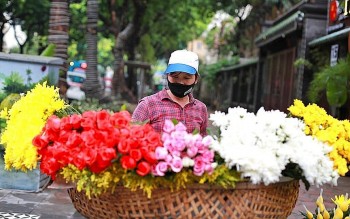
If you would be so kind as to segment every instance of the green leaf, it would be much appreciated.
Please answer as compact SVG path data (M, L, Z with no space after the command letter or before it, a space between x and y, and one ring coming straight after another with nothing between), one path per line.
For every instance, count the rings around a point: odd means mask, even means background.
M40 55L43 56L51 57L54 56L55 53L56 45L51 43L51 44L48 45L45 49Z
M347 87L347 78L343 76L335 76L330 79L327 84L326 94L329 104L335 106L339 107L346 103L347 97L348 88Z
M172 119L173 124L176 125L180 122L176 119Z
M339 60L337 64L333 66L327 66L322 69L319 72L315 73L314 77L309 86L307 94L309 99L313 102L316 102L320 100L323 94L326 94L328 103L333 106L339 107L345 104L347 100L348 96L347 94L350 90L349 84L348 83L350 79L350 71L348 70L350 67L350 57Z
M199 130L197 128L193 130L192 134L194 135L199 133Z
M120 107L120 111L124 111L128 109L127 108L126 104L124 104Z

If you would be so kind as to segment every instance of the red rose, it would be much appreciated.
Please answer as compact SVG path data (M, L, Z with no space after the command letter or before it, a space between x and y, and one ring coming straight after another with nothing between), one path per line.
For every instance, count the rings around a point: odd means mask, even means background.
M145 135L145 140L147 141L147 145L150 146L152 146L154 148L161 145L161 137L159 133L154 131L147 133L146 137Z
M62 130L56 135L58 136L57 139L49 139L56 142L58 141L62 143L66 143L68 140L71 134L76 132L75 130L71 131L72 130Z
M47 136L42 134L38 134L40 135L35 136L32 141L32 144L37 147L38 147L39 151L40 150L48 146L49 142L49 140Z
M136 166L136 162L132 157L128 156L123 156L120 161L123 168L126 169L134 169Z
M84 153L80 151L80 152L75 154L73 159L72 161L74 166L76 166L79 170L83 170L86 166L85 159L85 155Z
M73 129L79 129L81 127L81 123L82 119L81 115L74 114L69 117L63 117L65 118L69 118L69 122L71 125Z
M107 135L105 139L106 143L106 146L111 147L115 147L118 143L120 140L120 131L118 129L114 128L109 130L105 133Z
M117 157L115 149L111 148L104 147L102 148L97 149L98 151L96 159L96 162L94 163L90 166L90 170L95 173L97 173L101 172L110 166L113 159L114 159Z
M104 137L102 136L104 135L99 134L97 130L92 129L88 129L90 130L84 131L81 133L81 137L86 145L89 146L93 147L94 146L99 146L100 142L103 142Z
M43 159L40 164L40 168L42 172L48 174L46 175L50 175L53 180L56 178L56 174L57 172L60 168L60 166L56 159L52 157L44 157L47 159Z
M142 147L141 150L142 156L148 163L153 164L157 163L157 159L156 158L155 153L154 151L150 151L148 147Z
M127 111L122 111L120 112L114 113L111 117L111 124L116 127L121 128L128 126L131 119L131 116L129 112Z
M148 163L144 161L141 161L137 166L137 168L136 173L141 176L144 176L150 173L151 169L151 165Z
M72 125L70 121L70 117L64 117L62 118L61 119L61 123L60 123L62 131L63 130L70 130L72 129Z
M85 130L94 129L95 129L96 125L96 112L92 111L86 111L82 114L82 118L81 125Z
M82 152L82 154L84 157L84 161L87 165L91 165L95 162L97 158L97 153L98 155L97 151L92 148L84 148Z
M134 125L136 126L132 126L130 130L130 135L134 137L135 138L143 138L145 134L145 133L142 126L138 125Z
M142 156L142 154L140 150L138 149L130 149L130 152L129 153L132 158L136 160L134 161L138 161L141 160Z
M130 130L126 128L122 128L118 130L120 130L120 135L125 138L129 138L130 136Z
M71 133L67 136L68 138L66 142L66 146L69 147L76 147L80 145L83 141L81 137L78 133L74 132L69 132Z
M46 125L47 129L48 129L54 132L58 132L60 129L60 118L56 117L58 116L53 115L49 117L46 123Z
M119 142L117 148L118 148L118 152L122 154L128 154L131 148L130 149L130 145L128 141L127 140L123 140Z
M109 120L110 120L109 117L110 119L110 115L106 110L102 110L98 112L97 112L96 116L96 120L98 129L105 130L109 129L109 128L113 127Z
M117 157L117 154L115 149L113 148L104 147L96 149L98 150L98 156L99 154L98 158L102 158L97 161L100 161L101 160L110 162Z

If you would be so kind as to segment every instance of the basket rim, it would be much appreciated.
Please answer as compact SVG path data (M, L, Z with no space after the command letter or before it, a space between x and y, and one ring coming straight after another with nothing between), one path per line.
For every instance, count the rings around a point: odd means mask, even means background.
M265 188L263 189L269 189L287 184L298 181L300 180L289 177L282 177L281 176L280 181L272 183L265 185L264 183L254 184L250 181L251 180L246 179L242 181L237 181L234 186L230 186L224 187L224 186L207 183L197 183L189 184L183 187L177 188L172 188L173 191L179 191L188 189L191 190L209 189L212 190L233 190L231 191L238 190L253 190ZM115 188L122 187L132 190L133 189L128 188L121 184L120 184L115 187ZM77 189L76 185L71 185L67 188L73 189ZM157 189L172 189L169 187L157 187ZM84 192L84 189L82 189L81 192ZM109 190L109 192L114 192L110 190ZM107 191L103 193L108 193ZM137 189L135 190L139 190L141 189Z
M291 182L292 181L300 181L298 180L293 178L287 177L283 177L277 182L271 183L267 185L263 184L265 183L253 184L249 179L245 180L236 182L234 187L224 187L219 185L215 185L207 183L202 183L204 184L198 183L186 185L185 189L213 189L218 190L227 189L231 190L244 189L253 189L270 188L278 186L281 186L281 184L287 184Z

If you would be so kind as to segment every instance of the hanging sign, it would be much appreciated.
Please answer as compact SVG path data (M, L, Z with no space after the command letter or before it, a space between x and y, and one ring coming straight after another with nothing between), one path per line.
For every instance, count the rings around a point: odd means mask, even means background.
M335 44L331 46L330 62L330 66L333 66L337 64L338 58L339 45L337 44Z

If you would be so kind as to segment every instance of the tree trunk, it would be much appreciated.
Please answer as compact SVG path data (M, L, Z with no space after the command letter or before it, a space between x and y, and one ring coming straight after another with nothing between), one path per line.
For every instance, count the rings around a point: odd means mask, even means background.
M132 38L135 40L139 40L139 37L135 35L135 30L137 30L136 32L140 32L137 29L141 27L141 20L144 15L146 10L147 2L145 1L133 0L132 3L134 4L135 10L132 20L128 24L124 30L119 33L115 34L116 42L114 50L115 60L114 66L115 72L112 83L114 94L127 100L131 102L137 102L137 98L132 91L127 85L124 75L124 69L123 56L126 44L128 39ZM112 15L112 20L116 21L115 14L114 15L114 19ZM115 4L114 0L112 4ZM132 74L132 72L129 73Z
M114 67L115 71L112 82L113 92L117 97L126 99L127 100L134 103L137 102L137 99L130 89L127 87L126 82L124 76L124 64L123 60L124 46L128 37L133 33L133 31L134 25L130 22L127 27L121 32L117 35L116 42L114 50L115 59L114 63Z
M1 24L0 27L0 52L4 51L3 50L4 37L5 33L4 32L5 26L5 22L1 21L0 24Z
M49 25L49 31L48 42L56 45L55 53L54 57L58 57L63 59L63 64L60 68L60 75L61 75L59 83L60 92L64 97L67 87L66 78L66 74L68 67L67 60L68 56L67 51L69 40L69 16L70 18L69 11L69 1L65 0L51 0L50 14Z
M88 0L87 3L87 35L86 33L87 47L88 47L86 57L87 67L86 76L86 80L84 83L83 89L85 92L87 98L93 98L102 99L103 95L102 87L99 80L99 75L97 69L97 34L98 12L98 0Z

